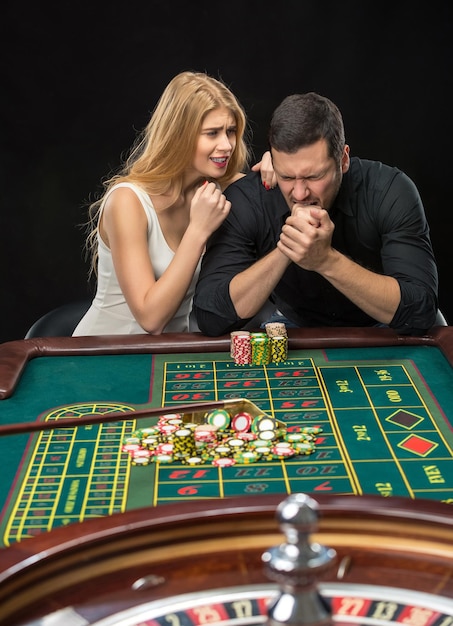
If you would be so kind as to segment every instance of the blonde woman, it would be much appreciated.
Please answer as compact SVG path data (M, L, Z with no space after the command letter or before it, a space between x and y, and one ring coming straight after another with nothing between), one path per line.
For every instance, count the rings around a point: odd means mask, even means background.
M198 329L191 324L192 299L207 239L222 223L230 211L230 204L222 193L229 184L239 178L248 164L249 154L245 139L247 123L243 108L230 90L220 81L203 73L186 71L179 74L172 79L161 96L147 126L138 137L121 171L106 181L104 194L89 207L89 232L86 244L92 259L90 272L97 278L96 294L89 309L74 331L73 336L145 333L181 332ZM268 186L273 175L263 168L263 185Z

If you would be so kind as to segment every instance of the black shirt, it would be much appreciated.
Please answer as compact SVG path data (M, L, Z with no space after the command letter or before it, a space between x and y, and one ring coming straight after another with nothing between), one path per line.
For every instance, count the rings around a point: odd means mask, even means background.
M400 285L401 301L390 326L402 333L421 334L434 324L437 310L438 274L424 209L418 190L410 178L398 169L378 162L352 157L348 172L344 175L340 190L329 214L335 225L332 242L333 247L367 269L394 277ZM229 295L229 283L233 276L247 268L275 248L283 225L290 212L287 204L278 188L266 192L259 173L252 172L227 188L225 194L232 204L230 214L208 243L194 297L194 310L201 333L213 336L224 334L244 326L249 321L238 318ZM378 324L316 272L305 270L292 263L282 277L271 297L277 308L297 326L372 326Z

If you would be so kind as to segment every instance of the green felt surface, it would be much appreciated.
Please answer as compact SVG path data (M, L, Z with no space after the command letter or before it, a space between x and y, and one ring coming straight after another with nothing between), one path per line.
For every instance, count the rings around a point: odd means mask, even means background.
M61 525L141 506L157 506L169 502L260 493L321 492L392 495L447 501L453 500L453 370L437 348L424 346L291 351L285 363L262 366L237 366L227 353L167 355L60 356L36 358L29 362L12 397L0 402L0 422L7 423L52 419L163 406L168 407L187 403L245 398L286 424L289 431L313 425L322 427L314 454L284 460L266 461L220 469L209 464L194 468L175 463L133 467L121 449L122 438L135 429L135 420L0 438L2 460L0 528L3 546ZM139 425L155 423L156 418L148 418Z

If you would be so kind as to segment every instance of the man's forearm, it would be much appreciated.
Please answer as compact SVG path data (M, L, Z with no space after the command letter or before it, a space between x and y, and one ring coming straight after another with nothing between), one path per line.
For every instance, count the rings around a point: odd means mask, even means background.
M238 316L244 319L253 317L262 307L290 264L290 260L278 250L276 249L233 278L230 283L230 296L236 310Z
M401 296L400 288L397 280L392 277L378 274L364 268L337 251L334 251L333 256L328 265L319 273L345 296L371 317L384 324L389 324L393 318L400 302Z

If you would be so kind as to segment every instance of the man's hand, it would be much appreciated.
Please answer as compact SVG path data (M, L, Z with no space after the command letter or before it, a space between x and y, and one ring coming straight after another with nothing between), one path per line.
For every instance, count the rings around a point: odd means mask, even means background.
M333 233L335 227L327 211L318 206L309 205L305 206L295 205L292 210L292 214L287 218L281 232L280 239L277 244L278 249L292 261L304 269L321 272L323 267L327 262L332 249L331 245Z

